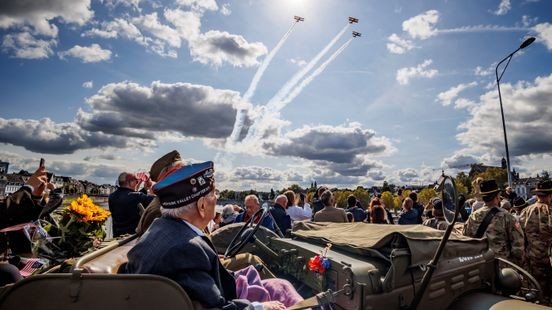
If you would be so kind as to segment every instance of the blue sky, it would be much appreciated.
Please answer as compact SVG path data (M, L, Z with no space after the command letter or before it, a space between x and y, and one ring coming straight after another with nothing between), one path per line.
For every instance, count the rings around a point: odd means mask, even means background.
M22 169L34 170L41 156L47 159L47 166L57 174L111 184L122 170L147 171L155 159L176 148L188 162L214 160L220 188L278 188L295 183L307 186L311 181L338 186L379 185L385 180L402 184L418 184L434 181L442 168L452 173L475 162L497 165L505 154L494 69L498 62L530 36L536 37L535 43L514 55L501 83L512 165L524 177L552 168L552 95L552 2L541 0L429 1L345 1L283 0L279 1L149 0L53 0L21 3L15 0L0 3L0 160L11 162L11 171ZM359 19L359 24L348 24L349 15ZM305 17L304 22L295 23L293 15ZM352 39L351 31L361 32L363 36Z

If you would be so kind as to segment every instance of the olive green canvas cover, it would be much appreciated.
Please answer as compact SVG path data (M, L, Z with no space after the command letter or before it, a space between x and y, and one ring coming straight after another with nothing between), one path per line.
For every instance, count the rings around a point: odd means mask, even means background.
M408 247L411 253L411 265L426 264L432 258L445 232L421 225L393 225L358 223L330 223L298 222L293 225L293 236L322 244L329 243L341 249L359 254L363 254L387 258L392 249ZM469 258L478 257L488 250L487 240L467 237L453 231L443 253L444 258L464 257Z

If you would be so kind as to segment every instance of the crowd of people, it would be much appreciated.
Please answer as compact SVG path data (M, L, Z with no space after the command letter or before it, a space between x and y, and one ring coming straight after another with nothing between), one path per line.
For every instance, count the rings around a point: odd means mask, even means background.
M277 283L263 280L263 288L267 291L263 298L252 298L247 283L238 282L239 274L258 273L251 265L263 264L260 258L249 254L230 261L219 257L209 239L210 234L226 225L251 221L282 236L289 236L294 222L303 221L344 223L353 222L387 225L422 225L444 231L448 226L445 216L448 211L439 197L433 197L425 206L418 202L418 194L413 191L402 199L401 211L397 214L388 208L378 194L374 194L366 207L353 195L347 196L347 208L337 208L334 193L324 185L318 188L310 203L306 194L289 190L275 197L272 206L262 206L258 196L248 194L243 201L243 208L234 204L217 208L218 191L216 190L213 163L186 164L176 150L158 159L151 167L148 175L125 172L118 175L118 189L109 196L109 208L112 214L114 236L136 233L141 237L135 247L129 252L126 273L159 274L173 279L184 288L193 299L208 307L283 309L302 299L288 281L274 278ZM534 191L535 197L531 204L513 194L510 188L502 192L494 180L476 179L474 183L475 195L469 200L461 194L459 201L461 211L458 220L462 225L462 234L476 238L485 237L495 254L527 268L540 284L545 296L551 297L552 277L552 264L548 252L552 244L552 181L541 181ZM2 206L0 219L11 223L0 223L4 227L16 221L22 222L37 218L45 205L40 193L50 185L45 179L46 171L42 166L23 188L8 200L8 207ZM269 215L261 217L263 207ZM267 276L260 273L258 279ZM237 272L232 274L226 267Z

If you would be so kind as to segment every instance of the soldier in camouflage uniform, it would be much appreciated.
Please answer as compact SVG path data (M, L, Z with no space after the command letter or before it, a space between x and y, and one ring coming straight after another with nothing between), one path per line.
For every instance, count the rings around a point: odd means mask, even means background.
M540 181L533 193L537 195L537 202L523 210L520 217L521 224L524 229L527 243L527 256L529 271L539 282L543 290L543 294L550 303L552 292L552 270L550 258L547 252L552 245L552 209L551 205L552 199L552 181Z
M498 186L494 180L488 180L481 183L481 195L485 204L483 207L472 213L466 222L463 229L463 234L470 237L476 237L477 232L484 219L489 211L494 208L499 208L498 212L493 216L484 234L487 238L490 247L498 257L502 257L522 266L524 259L524 239L523 232L520 226L516 221L512 214L499 207L500 202L500 198Z

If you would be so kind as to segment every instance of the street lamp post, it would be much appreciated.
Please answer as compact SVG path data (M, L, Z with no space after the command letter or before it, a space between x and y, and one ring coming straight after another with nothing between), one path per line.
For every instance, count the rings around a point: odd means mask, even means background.
M512 184L512 179L510 171L510 162L508 145L503 107L501 95L500 85L500 81L514 54L533 43L536 39L534 37L530 37L524 41L518 48L503 59L498 63L495 69L496 78L499 97L500 108L502 120L504 138L506 154L507 166L507 170L508 184L511 188ZM499 77L498 70L499 66L507 59L507 62Z

